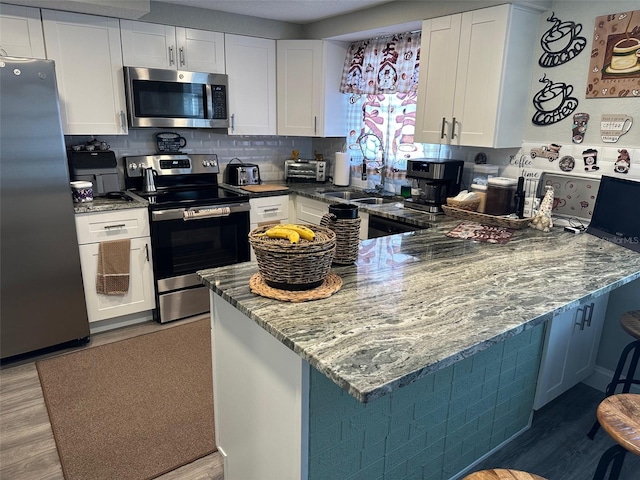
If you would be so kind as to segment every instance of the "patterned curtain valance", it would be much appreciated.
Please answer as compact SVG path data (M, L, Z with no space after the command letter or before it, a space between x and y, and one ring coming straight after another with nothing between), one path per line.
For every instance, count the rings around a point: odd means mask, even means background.
M372 94L384 94L407 93L417 90L418 84L421 32L410 32L391 36L355 42L348 49L344 65L340 89L341 93Z

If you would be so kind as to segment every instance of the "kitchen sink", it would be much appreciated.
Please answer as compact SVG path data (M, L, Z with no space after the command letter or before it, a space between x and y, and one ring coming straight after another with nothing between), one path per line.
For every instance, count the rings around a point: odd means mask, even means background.
M390 198L375 197L371 197L369 198L363 198L352 200L356 203L366 204L373 205L378 205L397 202L397 200Z
M345 191L337 191L333 192L326 192L321 195L326 197L337 198L347 200L352 200L368 198L370 195L363 192Z

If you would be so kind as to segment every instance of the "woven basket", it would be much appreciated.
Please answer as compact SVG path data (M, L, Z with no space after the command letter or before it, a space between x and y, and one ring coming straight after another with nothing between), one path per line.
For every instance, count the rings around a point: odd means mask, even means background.
M521 229L527 227L532 219L530 218L522 218L524 219L496 216L468 211L445 205L443 205L442 208L445 214L453 218L472 221L485 225L497 226L514 229Z
M453 198L447 198L446 200L448 205L455 208L476 212L480 204L480 199L470 200L464 201L456 200Z
M300 239L299 243L291 243L286 239L271 238L261 235L275 225L265 225L252 230L249 234L249 241L255 253L259 270L266 284L273 288L284 290L307 290L320 286L328 275L335 254L336 244L336 235L330 228L314 225L304 225L315 231L315 239L311 241Z
M329 228L335 232L336 236L336 250L333 262L334 264L347 265L352 264L357 260L359 251L359 237L361 218L349 219L339 219L330 213L323 215L320 224Z

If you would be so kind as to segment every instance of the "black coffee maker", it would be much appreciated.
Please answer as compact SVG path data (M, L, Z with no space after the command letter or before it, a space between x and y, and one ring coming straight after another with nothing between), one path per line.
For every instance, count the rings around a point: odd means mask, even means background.
M426 159L408 159L406 177L412 184L411 198L407 198L404 203L406 207L433 213L442 213L441 205L446 204L446 198L456 196L460 191L461 182L464 164L463 160L441 159Z

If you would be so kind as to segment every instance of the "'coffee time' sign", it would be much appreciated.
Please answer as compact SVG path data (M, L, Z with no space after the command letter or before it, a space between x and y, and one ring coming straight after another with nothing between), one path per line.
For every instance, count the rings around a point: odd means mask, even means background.
M632 11L601 16L596 18L587 86L586 98L640 97L640 10Z

